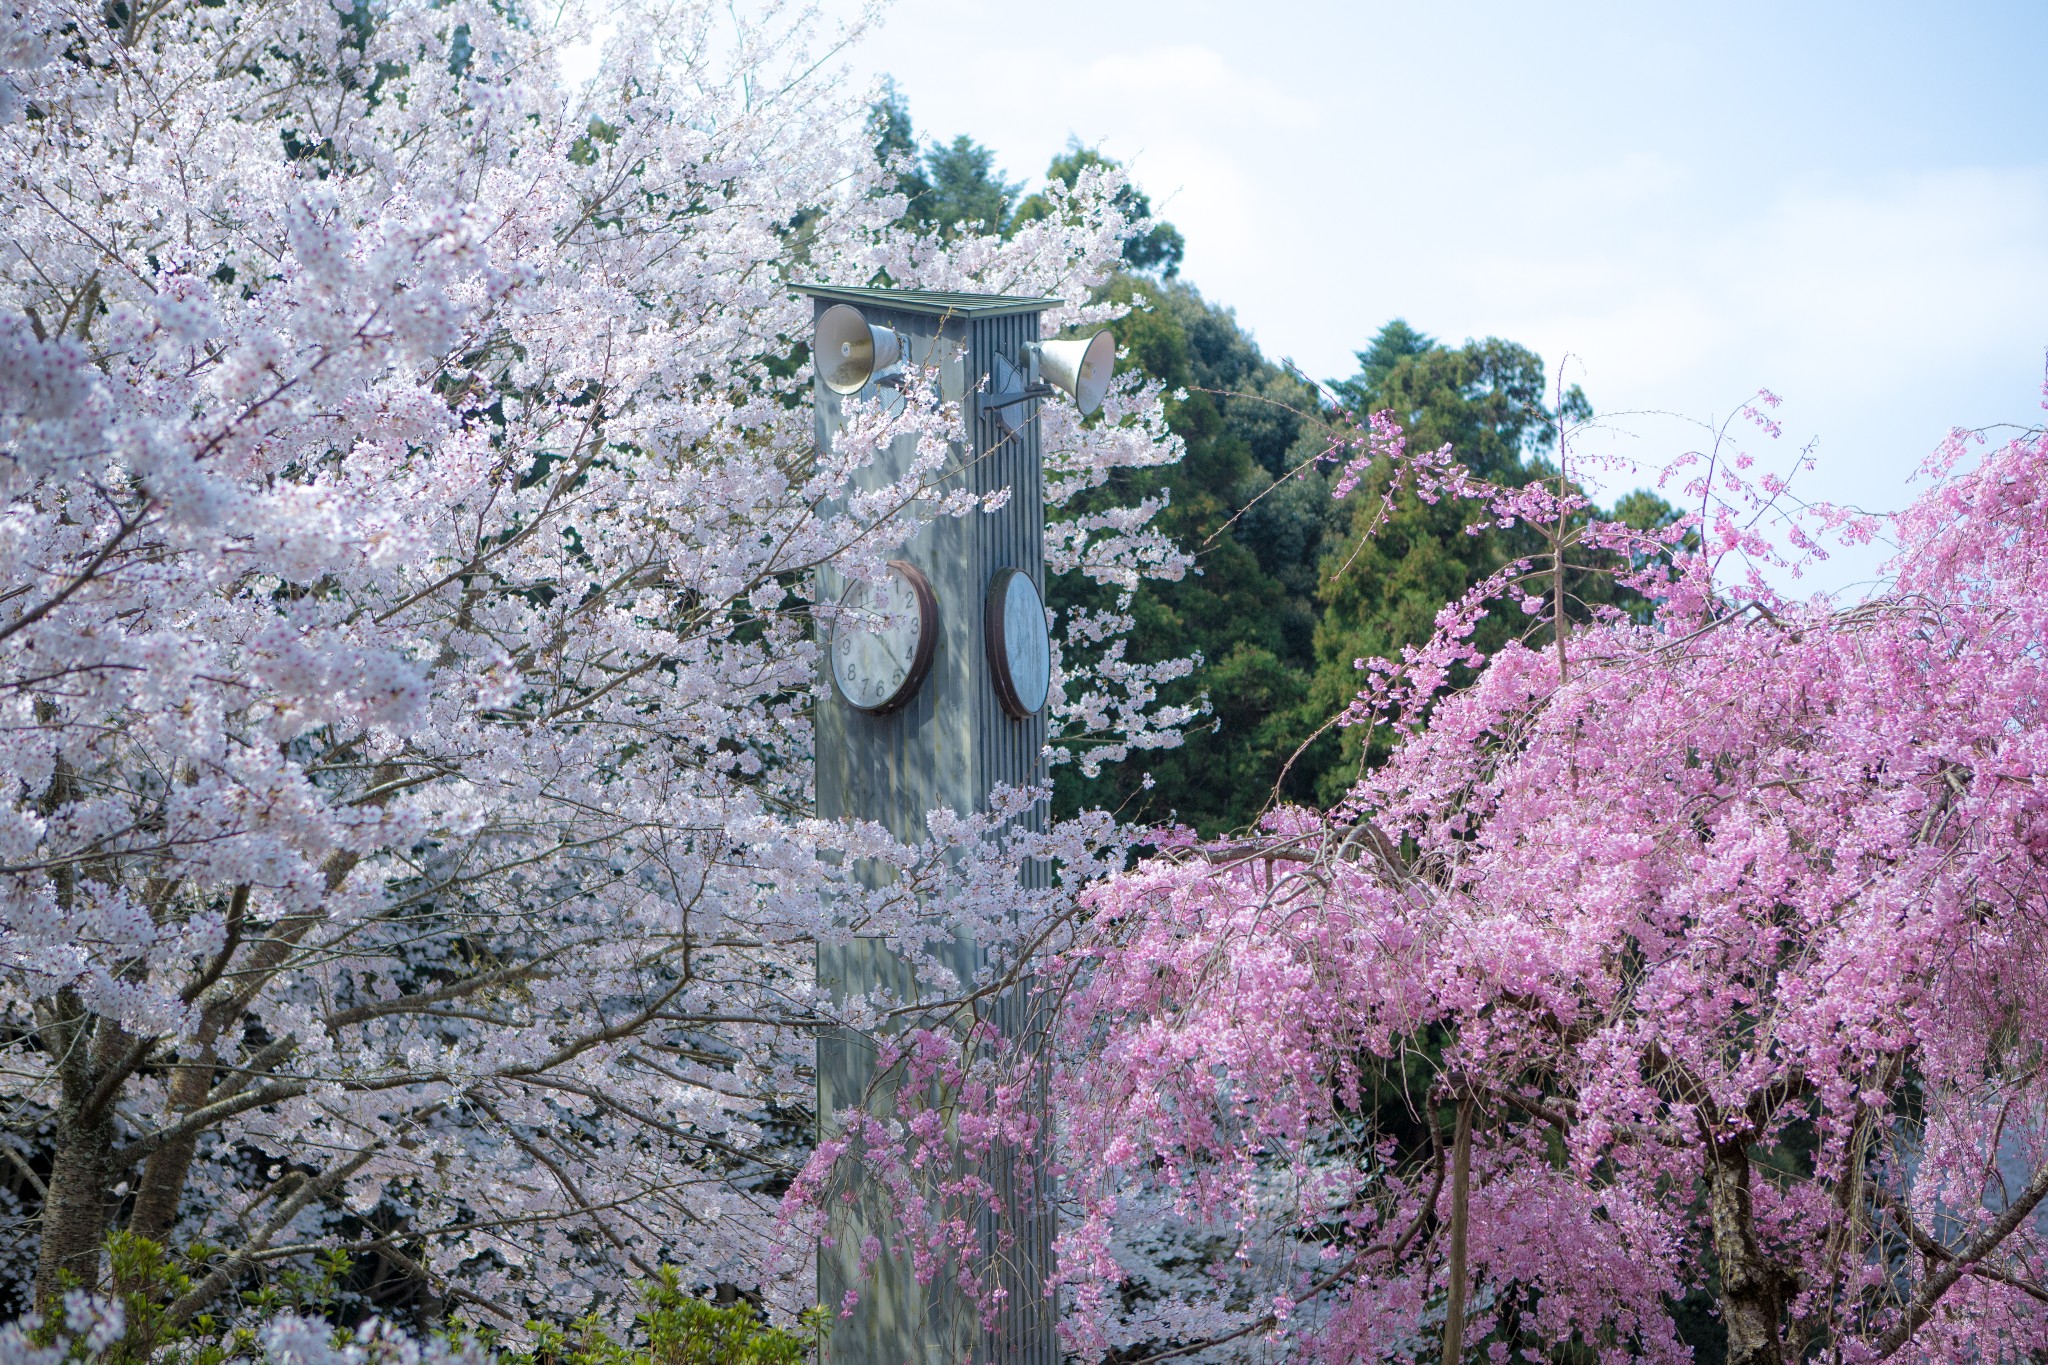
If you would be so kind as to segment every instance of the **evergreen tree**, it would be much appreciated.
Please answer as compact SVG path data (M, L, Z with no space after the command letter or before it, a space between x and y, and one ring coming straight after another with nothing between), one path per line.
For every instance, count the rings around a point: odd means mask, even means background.
M1366 350L1355 354L1361 368L1353 380L1333 382L1332 387L1341 399L1356 409L1368 409L1374 394L1403 359L1428 353L1437 347L1437 341L1414 328L1402 318L1396 318L1384 326Z
M1538 539L1525 528L1467 534L1480 509L1463 501L1425 502L1409 493L1398 496L1390 522L1371 537L1363 532L1377 512L1389 470L1376 468L1346 505L1346 525L1321 563L1315 670L1304 717L1319 724L1343 710L1360 687L1359 658L1390 658L1431 638L1438 610L1503 561L1534 552ZM1559 428L1590 420L1593 408L1577 384L1567 387L1552 410L1542 358L1523 346L1492 337L1449 348L1396 318L1358 355L1358 374L1330 387L1358 416L1391 409L1415 450L1449 444L1464 464L1482 477L1510 486L1558 476L1554 457ZM1379 753L1361 728L1323 734L1302 761L1320 802L1333 803ZM1617 592L1601 564L1570 576L1569 619L1583 623L1603 603L1640 611L1645 605ZM1667 522L1676 512L1653 492L1637 491L1620 500L1613 517L1641 527ZM1489 654L1524 628L1498 611L1481 623L1476 643Z
M897 168L894 189L905 196L907 206L898 224L951 241L971 230L1010 232L1013 207L1019 188L996 173L993 151L962 134L946 144L934 143L920 149L905 97L889 80L880 99L870 107L868 125L878 159Z
M1172 223L1154 219L1150 198L1135 185L1127 185L1112 198L1112 203L1136 224L1149 225L1126 241L1123 253L1124 263L1130 270L1155 273L1162 279L1174 279L1184 258L1185 240ZM1115 168L1117 164L1094 150L1070 141L1069 151L1051 160L1046 175L1047 182L1057 181L1071 191L1083 171L1092 167ZM1017 206L1012 226L1048 217L1055 211L1049 195L1042 192L1030 195Z
M1195 571L1178 583L1147 582L1134 597L1130 658L1141 661L1199 653L1204 667L1166 691L1170 703L1205 702L1209 715L1179 749L1144 752L1089 779L1071 766L1055 771L1055 809L1063 814L1095 804L1154 819L1178 818L1211 835L1248 826L1275 797L1328 805L1370 760L1361 732L1327 727L1356 695L1359 657L1389 657L1430 637L1438 608L1500 562L1534 546L1526 531L1466 535L1473 507L1399 498L1392 523L1373 538L1361 537L1387 473L1380 469L1346 502L1333 501L1319 455L1330 443L1332 414L1311 387L1267 359L1233 315L1176 278L1185 243L1171 224L1154 221L1144 191L1128 185L1113 201L1131 220L1151 225L1125 244L1125 273L1105 288L1119 302L1144 301L1115 326L1124 361L1169 388L1168 421L1187 449L1177 466L1118 472L1097 495L1106 501L1165 494L1170 505L1157 524L1198 553ZM1452 347L1395 318L1357 356L1357 373L1328 387L1355 417L1391 408L1416 448L1450 444L1474 472L1510 484L1553 475L1557 423L1587 420L1592 408L1574 385L1553 413L1542 359L1525 347L1493 337ZM1006 232L1056 213L1054 197L1041 191L1012 204L1017 189L995 173L993 154L964 136L922 153L902 98L891 86L871 117L878 155L897 160L908 225L946 235L965 222L1004 220ZM1116 164L1076 143L1049 164L1045 179L1072 188L1085 170ZM1111 605L1112 589L1062 580L1049 603L1058 611ZM1616 515L1642 526L1674 514L1660 498L1641 492L1622 500ZM1576 619L1612 595L1603 576L1577 585ZM1497 647L1516 625L1494 616L1481 628L1481 648Z
M1130 651L1139 660L1199 652L1206 666L1167 692L1169 702L1206 701L1211 717L1180 748L1141 754L1091 780L1069 766L1056 771L1056 810L1098 804L1162 819L1176 817L1210 834L1238 828L1256 819L1283 764L1306 732L1301 721L1314 662L1315 568L1325 532L1340 524L1320 474L1275 485L1298 458L1303 414L1315 411L1314 391L1266 359L1229 310L1210 304L1188 285L1125 275L1108 287L1112 298L1149 300L1116 325L1125 361L1180 392L1168 404L1168 422L1185 443L1186 455L1176 466L1118 473L1101 493L1108 500L1165 493L1171 501L1157 524L1197 552L1196 570L1178 583L1147 583L1136 595ZM1054 590L1055 609L1097 605L1108 589L1063 581Z
M882 97L869 109L868 130L874 144L876 159L884 165L895 167L894 191L905 195L907 209L899 224L910 226L922 221L920 216L929 208L932 191L931 181L925 174L906 100L891 79L885 79Z
M921 146L905 98L892 80L885 80L882 96L869 108L868 129L878 160L897 167L893 189L906 197L906 209L898 224L951 241L976 224L1010 237L1020 225L1048 218L1056 211L1051 196L1041 190L1019 200L1020 184L1008 181L996 170L994 152L966 135ZM1154 219L1149 197L1135 185L1126 185L1111 201L1138 229L1123 247L1124 266L1169 280L1176 275L1186 250L1183 235L1170 223ZM1067 152L1052 159L1044 178L1073 190L1082 172L1090 168L1117 169L1117 163L1072 141Z
M995 171L993 151L962 134L947 144L934 144L925 152L924 165L931 189L919 212L919 221L926 231L936 231L949 242L965 232L1008 232L1012 207L1020 186L1004 179Z

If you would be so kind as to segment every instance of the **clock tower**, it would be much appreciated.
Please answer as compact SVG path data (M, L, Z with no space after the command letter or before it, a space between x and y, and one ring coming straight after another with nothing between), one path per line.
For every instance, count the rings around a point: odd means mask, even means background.
M821 570L817 598L852 606L823 640L827 672L816 692L816 795L821 816L876 820L905 842L923 839L928 811L985 811L992 786L1042 783L1050 666L1044 599L1044 521L1036 405L1053 390L1038 382L1041 371L1092 410L1106 385L1113 344L1104 333L1088 342L1040 343L1040 317L1058 300L939 292L806 286L818 319L815 415L821 450L836 440L847 400L888 401L892 361L936 372L943 398L960 403L961 422L939 492L1009 493L997 512L934 520L893 552L885 583L855 583ZM854 1188L852 1202L835 1202L830 1244L819 1253L819 1299L833 1315L824 1358L833 1365L954 1365L965 1360L1057 1365L1053 1305L1043 1290L1052 1267L1050 1191L1018 1189L1014 1163L987 1172L1008 1206L1004 1308L993 1329L984 1330L975 1307L941 1278L920 1287L904 1263L887 1255L865 1275L858 1265L864 1237L887 1239L891 1211L880 1188ZM818 1119L824 1134L880 1080L874 1038L842 1030L819 1041ZM876 941L819 950L818 981L839 996L886 986L907 997L916 989L905 967ZM860 487L879 488L899 478L916 452L907 437L856 478ZM996 1004L993 1023L1012 1037L1029 1030L1022 993ZM981 963L978 947L957 939L953 969L965 980ZM1044 885L1045 868L1025 867L1020 886ZM857 1296L851 1317L835 1316L848 1290ZM991 1253L998 1231L991 1221L982 1231ZM884 874L863 864L855 874L870 881Z

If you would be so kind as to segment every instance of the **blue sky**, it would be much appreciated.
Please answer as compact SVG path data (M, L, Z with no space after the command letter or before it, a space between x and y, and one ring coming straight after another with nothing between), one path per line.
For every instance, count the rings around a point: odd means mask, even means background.
M1184 277L1236 312L1265 348L1324 378L1350 373L1352 352L1395 315L1445 340L1499 334L1562 358L1602 413L1623 414L1595 445L1655 465L1701 440L1688 419L1720 419L1761 386L1783 395L1780 464L1811 440L1820 468L1800 480L1806 493L1882 511L1904 505L1917 463L1951 425L2037 424L2048 332L2048 105L2038 67L2048 48L2048 4L1836 5L1155 3L1151 0L893 0L880 32L853 55L857 77L893 74L923 135L967 134L990 146L1011 178L1035 179L1071 136L1124 160L1189 242ZM1879 562L1870 552L1838 558L1808 584L1850 592Z

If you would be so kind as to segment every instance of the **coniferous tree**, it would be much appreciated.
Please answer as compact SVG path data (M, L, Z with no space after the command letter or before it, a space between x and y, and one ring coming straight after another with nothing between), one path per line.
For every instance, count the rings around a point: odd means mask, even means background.
M898 225L953 241L966 232L998 232L1007 236L1013 228L1012 211L1020 187L1004 179L996 170L993 151L962 134L946 144L934 142L920 148L906 99L891 81L887 81L881 98L870 107L868 125L878 159L895 170L893 189L905 196L906 207Z
M1431 637L1439 610L1502 562L1536 553L1540 538L1527 526L1471 533L1465 528L1478 519L1473 505L1449 498L1432 504L1402 493L1387 525L1367 535L1388 470L1381 466L1348 502L1344 535L1333 539L1321 568L1315 673L1305 718L1320 723L1342 711L1358 690L1360 659L1392 659ZM1594 410L1578 385L1549 389L1541 356L1515 343L1487 337L1452 349L1395 318L1358 357L1358 373L1330 387L1358 416L1389 409L1403 428L1411 451L1449 445L1468 470L1507 487L1559 478L1558 435L1591 420ZM1320 800L1333 802L1385 748L1368 749L1364 730L1325 732L1305 759ZM1605 557L1590 553L1585 567L1568 569L1566 620L1580 626L1605 606L1643 615L1650 605L1617 584ZM1654 492L1638 490L1620 497L1607 517L1642 530L1672 523L1677 510ZM1550 624L1529 625L1498 612L1479 623L1475 642L1489 655L1511 639L1547 640Z
M907 102L892 80L884 83L883 95L869 110L868 127L878 161L894 169L894 183L888 187L905 196L907 208L899 224L905 226L917 225L928 208L932 190L931 182L925 174Z
M1173 225L1155 220L1143 189L1127 184L1111 201L1138 226L1122 250L1126 272L1103 290L1120 303L1145 302L1116 324L1122 363L1173 391L1167 420L1187 451L1176 465L1117 472L1100 498L1165 497L1160 525L1196 556L1194 571L1177 582L1147 581L1132 594L1129 657L1143 662L1199 654L1202 667L1165 690L1168 703L1205 706L1206 715L1178 748L1141 752L1092 776L1068 766L1056 772L1056 809L1101 805L1151 819L1179 818L1209 835L1250 825L1276 799L1334 801L1370 758L1359 733L1330 726L1357 690L1360 658L1388 658L1430 637L1437 610L1505 557L1526 553L1533 540L1510 532L1466 535L1469 506L1399 498L1391 525L1366 538L1384 469L1344 502L1333 500L1322 453L1347 415L1266 356L1232 314L1177 279L1185 242ZM1553 475L1557 430L1593 415L1576 384L1553 396L1540 355L1497 337L1450 346L1396 318L1357 353L1358 372L1326 387L1351 419L1391 408L1417 450L1449 443L1473 472L1511 485ZM898 159L906 225L943 235L1002 212L1005 233L1058 213L1056 197L1043 189L1011 204L1017 190L995 172L993 153L963 135L922 153L904 99L891 87L871 117L879 156ZM1116 169L1116 163L1076 143L1049 164L1045 179L1071 189L1089 168ZM1069 580L1054 587L1050 605L1061 612L1116 606L1115 589ZM1617 517L1645 526L1673 515L1661 498L1638 492L1617 506ZM1603 579L1586 580L1575 620L1614 596ZM1478 642L1489 651L1510 638L1517 624L1490 618Z
M1173 224L1154 218L1150 197L1134 184L1124 186L1112 199L1112 203L1142 229L1126 240L1122 260L1130 270L1154 273L1164 280L1176 277L1185 253L1185 238ZM1074 140L1066 153L1052 159L1045 177L1073 190L1082 172L1090 167L1115 169L1118 164ZM1024 198L1015 210L1013 225L1049 217L1055 210L1050 196L1040 191Z
M946 144L935 144L926 150L923 164L932 189L919 215L922 226L950 240L964 233L1004 232L1010 225L1011 212L1019 186L1003 178L995 169L993 151L962 134Z
M1359 658L1391 658L1431 637L1438 610L1506 559L1527 552L1534 543L1526 533L1496 530L1468 535L1473 509L1459 500L1426 502L1408 493L1398 497L1389 523L1375 534L1366 534L1390 470L1377 467L1347 502L1343 532L1333 539L1320 573L1315 675L1308 702L1319 723L1343 710L1359 687ZM1517 344L1492 337L1450 348L1395 318L1357 355L1359 371L1330 387L1357 417L1390 409L1416 451L1449 444L1471 471L1510 486L1551 474L1560 414L1548 405L1542 357ZM1363 730L1326 733L1308 762L1320 800L1333 802L1356 777L1365 754ZM1479 643L1488 653L1508 638L1518 625L1494 616L1481 625ZM1563 394L1560 407L1567 423L1591 418L1591 406L1575 384Z
M1149 300L1117 323L1124 361L1176 392L1168 404L1168 422L1187 450L1175 466L1120 472L1099 493L1106 499L1166 496L1159 524L1196 555L1194 571L1175 583L1146 583L1135 593L1130 653L1140 661L1198 653L1204 666L1165 693L1168 703L1206 704L1209 716L1180 748L1142 753L1092 779L1068 767L1057 776L1056 809L1103 805L1158 819L1177 818L1212 833L1254 821L1286 759L1303 737L1302 710L1313 665L1315 565L1325 532L1338 522L1320 474L1281 482L1302 434L1302 414L1314 411L1313 390L1265 358L1232 315L1185 284L1123 276L1108 288L1117 300ZM1096 584L1061 582L1051 602L1058 611L1096 605L1111 592Z

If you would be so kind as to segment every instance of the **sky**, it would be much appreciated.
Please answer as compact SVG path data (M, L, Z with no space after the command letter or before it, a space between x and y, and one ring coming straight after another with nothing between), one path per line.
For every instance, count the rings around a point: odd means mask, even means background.
M2039 424L2048 333L2048 106L2038 68L2048 48L2048 3L1740 4L1217 3L1212 0L892 0L880 31L851 54L856 79L894 77L922 137L969 136L993 149L1005 175L1034 183L1071 138L1122 161L1188 242L1182 277L1234 311L1266 351L1324 379L1351 374L1354 353L1394 316L1450 343L1491 334L1526 344L1581 385L1607 423L1584 443L1652 469L1689 449L1763 387L1783 396L1781 439L1750 443L1759 460L1788 469L1810 444L1815 464L1794 492L1882 512L1906 504L1919 463L1950 428ZM1884 557L1873 550L1837 556L1803 586L1853 594Z

